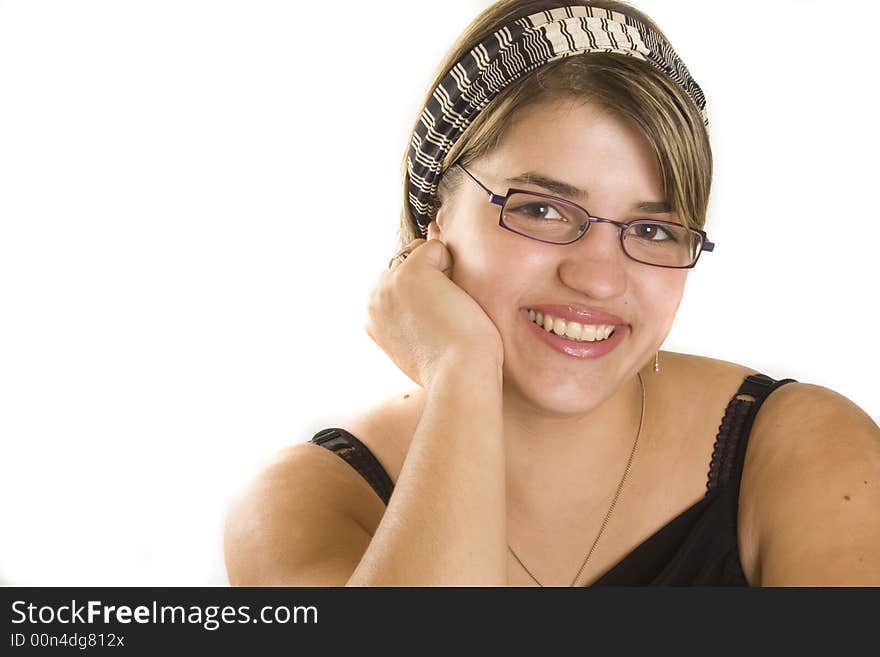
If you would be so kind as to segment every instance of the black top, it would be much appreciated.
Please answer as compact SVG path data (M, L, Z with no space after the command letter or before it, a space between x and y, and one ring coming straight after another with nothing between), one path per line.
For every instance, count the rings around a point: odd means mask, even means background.
M680 585L748 586L740 561L737 537L737 515L740 484L748 439L754 419L762 403L772 391L794 379L774 380L762 374L748 376L728 405L720 425L708 471L707 491L704 497L656 532L600 577L593 585L635 586L640 585ZM387 505L393 491L393 484L384 469L365 445L344 429L328 428L317 433L310 441L333 451L359 471Z

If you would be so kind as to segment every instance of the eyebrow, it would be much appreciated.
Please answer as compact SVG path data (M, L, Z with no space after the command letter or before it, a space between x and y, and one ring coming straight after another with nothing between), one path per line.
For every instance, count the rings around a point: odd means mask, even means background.
M506 179L507 183L534 184L560 196L573 198L583 201L587 199L588 193L568 183L554 179L537 172L528 172ZM633 209L643 212L656 214L671 213L672 209L671 205L665 201L654 202L644 201L637 204Z

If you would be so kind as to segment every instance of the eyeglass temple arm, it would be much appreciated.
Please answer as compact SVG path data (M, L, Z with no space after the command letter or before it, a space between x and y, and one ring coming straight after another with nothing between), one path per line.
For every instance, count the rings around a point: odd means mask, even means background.
M495 194L474 177L465 167L458 163L454 164L463 171L478 185L487 193L490 202L497 205L502 206L506 203L506 197Z
M715 244L714 243L707 240L703 240L701 251L707 251L711 252L714 251Z

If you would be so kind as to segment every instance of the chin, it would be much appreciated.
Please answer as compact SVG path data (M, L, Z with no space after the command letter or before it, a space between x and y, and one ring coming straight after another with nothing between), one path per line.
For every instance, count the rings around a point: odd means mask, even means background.
M595 380L585 377L575 380L560 381L547 371L532 376L525 381L508 370L507 362L504 363L503 376L505 396L514 395L523 403L532 406L535 411L543 414L563 417L584 415L601 405L612 393L611 380Z

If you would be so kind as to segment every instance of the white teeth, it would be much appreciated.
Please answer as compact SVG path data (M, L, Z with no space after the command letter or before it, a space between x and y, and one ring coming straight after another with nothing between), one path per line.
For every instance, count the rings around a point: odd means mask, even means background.
M580 340L582 332L582 328L586 328L575 322L568 322L565 329L565 336L571 339Z
M558 335L576 341L598 341L606 339L615 331L615 325L595 325L589 324L583 325L577 322L567 321L529 309L529 319L549 332L551 331Z

